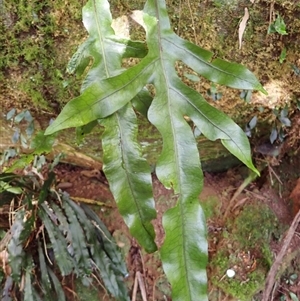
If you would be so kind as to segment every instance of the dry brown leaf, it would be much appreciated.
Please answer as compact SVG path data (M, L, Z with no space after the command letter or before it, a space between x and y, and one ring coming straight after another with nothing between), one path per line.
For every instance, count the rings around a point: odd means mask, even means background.
M8 264L9 260L8 262L8 252L5 250L4 250L0 252L0 263L1 267L3 270L6 276L10 276L11 272L11 269L9 265Z
M242 45L242 39L246 26L247 22L249 18L249 14L248 9L249 8L245 7L245 12L241 22L240 22L238 34L239 42L239 49L241 49Z

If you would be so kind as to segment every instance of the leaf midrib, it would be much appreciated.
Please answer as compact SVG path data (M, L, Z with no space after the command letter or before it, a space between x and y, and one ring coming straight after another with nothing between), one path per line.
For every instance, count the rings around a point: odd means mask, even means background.
M134 192L133 184L132 183L131 178L128 172L128 168L124 168L123 170L124 170L126 175L127 181L129 185L130 191L133 199L136 205L137 211L139 218L140 221L143 221L143 217L141 213L142 211L140 208L139 203L136 199ZM123 154L125 154L128 152L124 151L123 142L124 141L128 140L125 138L124 137L121 124L120 121L120 117L119 112L115 112L119 129L121 129L120 132L120 139L119 137L120 142L120 146L122 155L122 159L121 159L125 165L126 166L128 165L126 161L126 160L123 159L127 157ZM148 233L149 237L152 237L152 235L145 226L143 222L141 222L142 226L146 233Z
M195 112L198 112L207 122L211 124L220 131L228 137L227 139L223 138L222 140L228 140L234 142L234 143L239 150L241 154L243 154L244 157L244 152L235 141L235 140L232 139L227 132L226 132L207 117L207 115L203 114L190 100L173 86L169 88L178 94L190 105L194 108ZM185 86L188 88L191 88L187 86Z
M110 77L109 71L109 67L107 63L105 47L104 42L104 38L101 30L100 21L98 17L97 16L99 12L97 11L97 7L95 3L95 0L93 0L93 5L95 14L96 24L98 34L101 47L101 51L104 64L105 68L105 70L107 77Z
M164 50L162 40L164 39L161 31L160 22L157 22L157 27L158 47L158 51L160 60L161 70L166 84L165 86L167 91L168 109L170 119L171 127L173 135L172 135L175 154L176 160L176 164L175 164L178 186L178 193L180 196L178 200L180 209L180 215L182 234L184 234L180 237L182 240L182 255L184 263L184 268L186 277L184 279L186 283L185 287L187 288L189 296L189 300L191 300L191 291L189 283L189 275L187 267L186 247L184 242L185 232L185 226L183 218L184 214L182 198L183 196L182 192L181 175L179 164L178 146L176 141L180 141L174 137L176 137L176 133L173 118L178 118L172 111L170 95L170 87L171 87L169 79L167 69L167 65L165 68L164 59ZM160 20L159 17L158 9L156 0L155 1L155 7L158 20ZM175 67L174 70L175 73Z
M191 51L189 50L185 47L181 47L176 43L175 43L170 39L165 37L161 38L168 43L172 44L175 47L179 49L184 52L186 52L191 56L200 61L207 66L214 69L218 72L228 75L242 81L247 82L252 85L253 85L253 82L248 81L248 80L241 77L239 77L232 73L228 72L225 71L219 68L214 65L212 65L213 60L209 61L206 61L202 59L197 56ZM177 39L182 39L173 32L168 36L176 36ZM192 66L189 66L189 67L193 69ZM195 45L193 45L197 47L199 46ZM202 75L201 73L198 74ZM187 42L184 40L183 40L183 41Z

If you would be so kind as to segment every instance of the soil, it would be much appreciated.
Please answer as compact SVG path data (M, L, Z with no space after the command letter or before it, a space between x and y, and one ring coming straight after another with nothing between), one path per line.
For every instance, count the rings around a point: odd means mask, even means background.
M295 156L284 155L276 167L270 165L263 170L262 177L251 183L237 198L235 204L226 221L222 220L224 213L232 196L244 180L246 176L244 167L238 167L223 173L205 173L204 189L198 199L206 209L205 203L209 203L213 200L213 213L207 219L207 223L209 243L209 256L211 262L219 250L231 244L236 244L231 233L225 240L223 234L229 224L234 222L247 206L260 203L266 205L275 214L281 229L280 237L273 238L268 242L274 260L281 249L285 233L292 221L300 202L299 196L300 190L300 180L296 181L300 176L300 152ZM60 164L56 167L57 181L57 187L66 191L76 200L99 205L94 205L93 209L97 211L101 218L115 238L117 243L123 251L128 267L129 275L126 281L132 297L135 277L139 272L142 276L148 300L171 300L169 285L164 275L158 252L151 254L145 253L130 235L113 199L104 175L98 170L85 170L79 167L68 164ZM273 300L278 300L282 295L289 296L292 292L300 299L300 277L299 254L300 239L297 233L295 233L279 272L280 280L276 280L276 289L273 293ZM164 233L161 221L164 211L177 203L172 191L165 189L153 173L152 177L157 213L157 219L153 221L155 228L157 245L161 247L164 237ZM241 262L236 263L236 271L245 282L253 271L259 268L259 261L263 256L260 249L253 246L250 257L246 260L245 251L239 250L239 256L244 258L242 266ZM222 300L237 300L210 282L209 287L210 300L216 300L215 295L221 296ZM215 268L209 265L208 270L209 279L216 276ZM257 300L261 300L262 288L257 293ZM265 224L257 225L260 231L264 231ZM142 300L139 289L135 300ZM288 279L292 275L296 275L293 281ZM251 233L244 234L251 240ZM220 280L223 275L216 275ZM234 249L229 252L235 254Z

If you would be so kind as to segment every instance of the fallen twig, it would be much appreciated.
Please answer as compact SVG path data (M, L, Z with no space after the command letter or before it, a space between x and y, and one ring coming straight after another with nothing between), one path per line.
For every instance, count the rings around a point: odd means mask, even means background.
M137 274L135 274L134 286L133 288L132 297L132 301L136 301L136 296L137 292L138 284Z
M275 260L268 274L266 281L266 283L262 301L268 301L272 291L278 271L279 268L286 253L292 239L299 223L300 221L300 212L299 210L293 221L287 233L283 243L282 247Z
M138 270L136 273L136 274L139 285L140 291L141 291L142 299L143 301L147 301L146 290L145 291L145 286L142 275Z
M136 301L137 290L138 286L139 286L141 293L142 299L143 301L147 301L146 290L145 291L145 286L142 275L138 270L135 275L134 285L132 295L132 301Z

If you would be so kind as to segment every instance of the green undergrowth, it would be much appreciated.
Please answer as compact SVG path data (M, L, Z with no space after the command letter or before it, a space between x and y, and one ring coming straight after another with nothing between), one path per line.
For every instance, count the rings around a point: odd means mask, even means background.
M227 295L231 295L239 300L246 301L251 299L263 287L266 275L273 261L273 255L270 246L271 241L278 241L283 230L279 225L277 218L274 213L268 206L258 203L254 203L244 207L242 211L236 219L228 222L226 227L223 231L221 240L218 246L217 252L213 257L210 264L213 274L211 278L213 285L221 289ZM226 274L227 269L233 269L236 275L230 279Z
M80 41L81 41L85 34L81 29L81 11L82 3L74 0L43 1L33 0L25 1L19 0L5 1L0 2L0 51L3 55L0 61L0 78L2 82L3 88L6 92L6 100L13 99L18 96L18 103L30 103L35 106L40 108L55 109L60 109L60 102L65 102L78 93L79 85L76 89L76 78L65 75L65 69L66 63Z
M258 248L262 252L263 258L266 264L270 267L272 260L272 256L269 244L272 239L277 240L280 238L280 234L281 230L276 216L272 210L267 206L263 204L256 203L246 206L238 217L237 217L232 226L232 232L234 241L237 241L241 248L250 250L251 249Z

